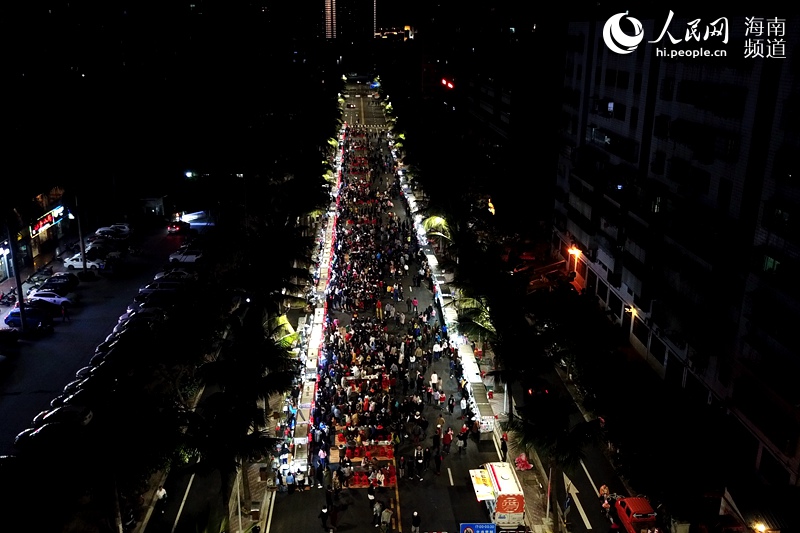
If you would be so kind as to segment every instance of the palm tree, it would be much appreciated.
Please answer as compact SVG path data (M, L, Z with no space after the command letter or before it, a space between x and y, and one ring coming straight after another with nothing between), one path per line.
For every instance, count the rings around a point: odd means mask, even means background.
M599 440L602 428L600 420L581 421L574 425L570 425L570 416L574 409L572 400L555 394L549 394L530 400L527 404L517 408L517 413L511 414L504 428L513 433L522 449L534 449L542 460L556 471L560 468L568 471L578 467L584 456L583 448L587 445Z
M205 385L215 391L206 398L199 407L200 418L190 430L192 444L202 455L204 464L219 469L226 512L231 479L235 472L252 460L258 460L275 448L280 440L266 435L266 422L265 401L274 394L284 393L291 389L296 371L296 361L289 351L283 330L278 327L270 332L264 329L264 308L246 308L242 315L242 326L231 343L224 348L217 359L207 363L198 370L198 375ZM245 485L245 495L249 495L249 486ZM277 336L281 337L279 341L273 339Z
M536 335L529 316L525 312L524 292L519 290L514 279L505 272L497 244L482 239L474 230L476 225L463 220L463 216L470 216L469 211L463 210L462 219L456 224L447 224L446 229L448 235L453 239L451 247L457 251L458 260L452 285L458 288L458 295L452 303L458 315L458 331L472 338L479 338L491 347L494 357L494 367L488 374L506 386L506 397L511 398L511 385L518 377L522 371L541 368L543 348L541 341ZM507 402L504 410L509 411L511 404Z

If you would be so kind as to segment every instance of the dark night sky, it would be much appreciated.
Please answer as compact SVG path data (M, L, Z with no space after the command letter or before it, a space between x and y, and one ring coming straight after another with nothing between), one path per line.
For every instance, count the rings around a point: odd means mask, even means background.
M281 53L292 48L291 33L304 24L286 5L274 14L275 20L253 15L251 2L198 2L214 16L191 17L184 2L123 4L114 2L64 1L16 4L7 11L7 102L3 115L8 140L6 147L10 195L29 195L36 184L49 185L61 180L103 189L113 183L149 182L163 183L166 178L178 176L186 164L226 150L234 155L241 145L235 132L248 130L247 120L259 121L259 114L269 111L264 103L296 90L297 83L275 66L286 58ZM418 24L438 6L437 17L444 20L472 10L471 2L394 2L378 0L378 25ZM543 28L560 14L542 11ZM600 11L617 12L616 6L602 4ZM321 15L312 11L303 15L316 22ZM295 24L285 24L280 17L289 17ZM669 9L683 9L677 4Z

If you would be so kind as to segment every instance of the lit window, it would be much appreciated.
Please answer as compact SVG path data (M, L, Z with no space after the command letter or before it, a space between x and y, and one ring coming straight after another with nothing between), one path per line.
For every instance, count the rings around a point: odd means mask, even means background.
M769 256L764 256L764 260L763 271L766 272L777 272L780 264L781 263L774 258Z

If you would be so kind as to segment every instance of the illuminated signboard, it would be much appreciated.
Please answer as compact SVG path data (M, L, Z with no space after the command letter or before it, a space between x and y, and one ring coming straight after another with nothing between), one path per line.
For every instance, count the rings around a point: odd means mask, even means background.
M59 206L39 218L34 224L29 227L30 231L30 236L33 238L43 231L61 222L65 213L65 209L63 206Z

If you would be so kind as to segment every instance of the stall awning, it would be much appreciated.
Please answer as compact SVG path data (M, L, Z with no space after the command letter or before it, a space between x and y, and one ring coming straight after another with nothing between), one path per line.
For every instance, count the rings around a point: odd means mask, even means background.
M470 476L475 494L478 501L495 500L494 492L488 471L484 469L472 469L474 470L469 470Z

